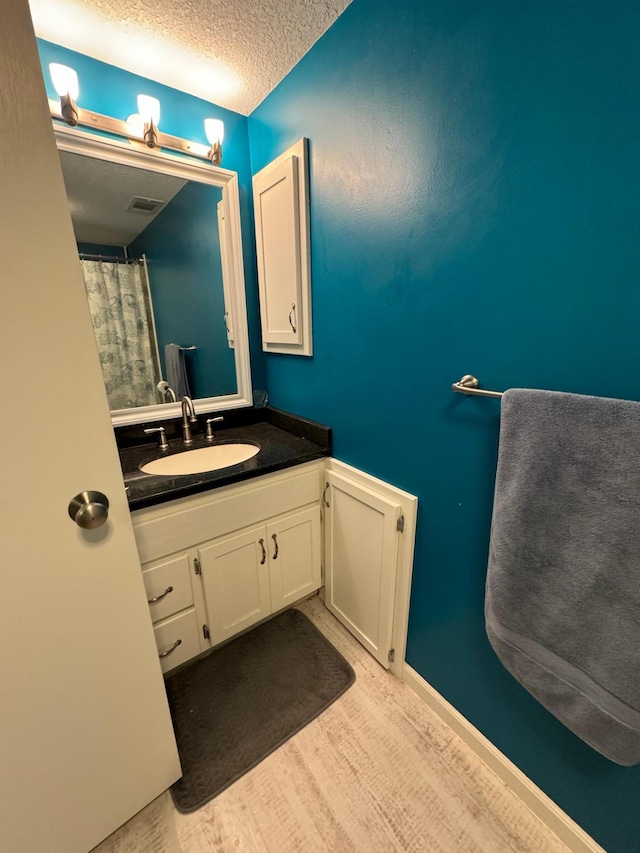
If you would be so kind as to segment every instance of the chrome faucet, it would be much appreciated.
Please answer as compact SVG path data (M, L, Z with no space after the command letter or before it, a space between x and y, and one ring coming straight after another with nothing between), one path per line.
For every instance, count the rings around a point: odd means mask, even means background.
M182 419L183 441L184 445L191 445L193 441L191 434L190 424L197 423L193 403L190 397L184 396L181 401L182 413Z

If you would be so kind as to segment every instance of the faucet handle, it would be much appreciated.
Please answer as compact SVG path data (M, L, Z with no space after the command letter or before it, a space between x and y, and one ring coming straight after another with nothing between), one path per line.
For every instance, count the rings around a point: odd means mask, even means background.
M215 437L212 426L213 423L225 421L223 416L218 416L206 420L206 439L209 441L213 441Z
M166 431L164 427L159 427L155 428L148 428L144 429L144 434L148 434L159 433L159 448L163 450L168 449L169 445L166 438Z

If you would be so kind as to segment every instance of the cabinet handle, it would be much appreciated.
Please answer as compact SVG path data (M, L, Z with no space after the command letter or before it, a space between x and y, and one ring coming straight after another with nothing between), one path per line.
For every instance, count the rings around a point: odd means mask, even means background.
M327 508L330 507L330 503L327 501L326 497L327 491L329 487L330 484L327 482L325 485L322 499L324 504Z
M275 533L271 535L274 542L275 548L275 549L272 560L276 560L279 552L279 548L276 535Z
M292 315L294 312L296 308L295 303L292 303L292 305L291 310L290 310L288 319L294 333L298 332L297 331L296 326L295 326L293 321L292 320Z
M153 604L158 602L165 598L165 596L173 591L173 586L168 586L165 592L153 598L148 600L148 604Z
M266 560L266 552L264 544L264 540L262 538L258 540L262 550L262 558L260 561L260 565L264 565Z
M228 315L228 312L225 312L223 316L225 327L226 332L229 333L230 331L227 319Z
M159 658L163 658L167 656L173 652L179 645L181 645L182 641L183 640L179 639L177 640L176 640L172 647L167 650L167 651L160 653L159 654Z

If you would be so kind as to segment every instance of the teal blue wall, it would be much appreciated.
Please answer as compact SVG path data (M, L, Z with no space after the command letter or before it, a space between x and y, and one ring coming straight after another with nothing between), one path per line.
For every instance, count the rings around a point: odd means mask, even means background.
M185 358L191 394L196 398L226 395L237 393L234 350L229 348L224 320L225 311L219 238L217 223L217 203L222 199L222 189L211 185L189 181L129 246L130 256L146 255L163 378L167 378L164 351L165 344L176 343L182 346L196 346L197 350L186 353Z
M253 236L253 215L247 121L246 117L203 100L43 40L37 40L46 88L49 98L57 99L48 70L50 61L70 65L78 72L80 89L78 103L85 108L123 119L136 112L136 96L141 93L157 97L161 103L160 127L165 132L205 144L204 118L220 118L225 123L225 140L223 148L223 167L238 173L248 314L249 320L252 374L254 387L265 387L266 382L259 330L259 318L256 279L255 244Z
M487 388L526 386L640 399L640 242L638 235L640 184L640 111L638 107L640 5L616 0L516 3L499 0L356 0L248 120L254 173L303 135L310 138L314 357L267 356L268 388L272 404L333 426L335 456L420 496L407 661L609 851L640 850L640 768L622 769L599 756L554 719L507 674L489 647L483 625L483 597L499 424L499 403L452 395L450 384L473 371Z
M79 253L93 254L99 254L120 257L125 257L124 247L82 242L78 242L77 245Z

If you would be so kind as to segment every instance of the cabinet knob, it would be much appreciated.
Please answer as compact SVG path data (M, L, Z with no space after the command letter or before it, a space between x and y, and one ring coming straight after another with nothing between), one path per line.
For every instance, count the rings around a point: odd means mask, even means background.
M84 529L94 529L103 525L106 521L108 517L109 502L106 496L102 493L98 491L85 491L75 496L71 501L68 507L68 512L71 519L80 527Z

